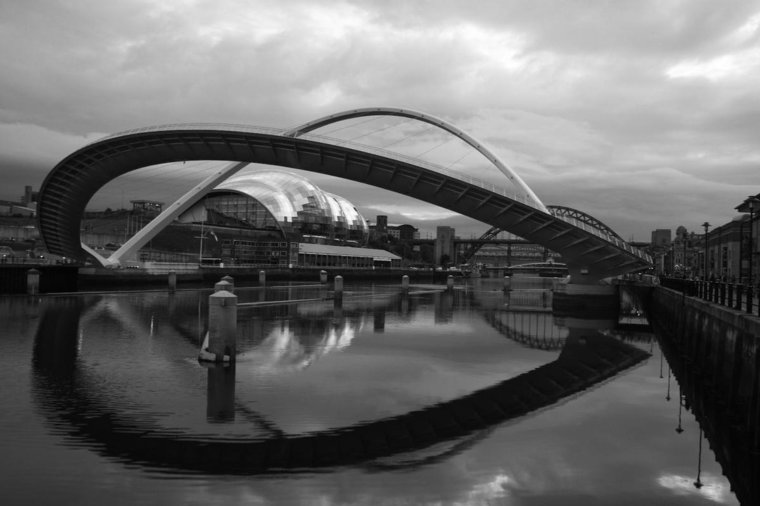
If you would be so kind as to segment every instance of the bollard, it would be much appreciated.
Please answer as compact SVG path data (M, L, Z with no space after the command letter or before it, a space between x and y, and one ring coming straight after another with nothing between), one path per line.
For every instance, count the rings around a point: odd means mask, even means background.
M176 291L177 280L177 276L175 271L171 270L173 271L169 271L168 276L168 289L170 293L172 293Z
M212 423L220 423L231 422L235 420L235 382L236 376L234 363L230 364L217 364L208 366L207 381L207 408L206 412L207 420Z
M231 284L227 281L223 280L218 282L214 285L214 292L225 291L231 293L232 293L233 288Z
M234 278L228 275L223 276L220 281L225 281L229 283L229 287L228 291L229 291L234 294Z
M454 279L453 275L449 275L447 278L447 290L452 291L453 289L454 283Z
M334 297L333 295L334 307L336 309L342 309L343 285L343 277L339 275L334 277Z
M33 268L27 271L27 294L32 295L38 295L39 293L40 278L41 272L38 270Z
M503 288L504 292L509 292L511 289L511 277L509 276L504 276L503 281Z
M407 275L403 275L402 278L402 289L404 292L408 292L409 290L409 276Z
M260 270L259 273L259 284L263 286L264 285L266 284L266 273L264 270Z
M237 325L237 296L226 290L222 289L209 296L208 336L206 349L202 351L200 359L211 360L217 362L228 361L234 361L236 349ZM205 359L204 351L211 355Z
M320 273L320 283L324 284L327 283L327 273L325 270L321 270Z

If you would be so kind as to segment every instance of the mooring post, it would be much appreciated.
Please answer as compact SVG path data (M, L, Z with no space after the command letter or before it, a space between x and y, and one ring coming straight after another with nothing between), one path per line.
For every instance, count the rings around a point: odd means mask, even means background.
M229 283L229 287L228 291L229 291L234 294L234 278L228 275L226 275L220 279L222 280L220 281L225 281Z
M207 420L212 423L224 423L234 421L235 417L235 364L233 363L218 364L208 365L207 382Z
M504 276L503 281L503 290L506 294L507 293L511 290L511 277L509 276Z
M409 291L409 276L407 275L403 275L402 277L402 281L401 286L402 284L402 289L405 293Z
M327 282L327 272L324 270L320 270L320 283L322 284L326 284Z
M177 280L177 276L175 271L171 270L168 274L168 289L170 293L172 293L176 291Z
M217 282L214 286L214 291L215 293L221 291L226 291L230 293L233 293L233 286L230 282L223 279L221 281Z
M338 307L342 306L343 288L343 277L339 275L334 277L334 306Z
M448 291L452 291L454 286L454 279L453 275L448 275L447 280L447 289Z
M218 362L227 361L234 361L236 350L237 324L237 296L225 289L220 289L209 296L208 338L206 348L202 350L199 359ZM228 282L219 282L216 286L220 285Z
M27 270L27 295L35 295L39 294L39 289L41 272L34 268Z
M260 270L259 273L259 285L264 286L266 283L266 273L264 270Z

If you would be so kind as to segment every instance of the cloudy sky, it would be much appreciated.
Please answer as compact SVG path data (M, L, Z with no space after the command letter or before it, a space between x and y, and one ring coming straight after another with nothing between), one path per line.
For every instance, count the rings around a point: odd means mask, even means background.
M567 205L588 212L615 228L624 237L647 241L652 229L725 223L735 215L734 209L746 196L760 191L760 2L727 0L533 1L479 0L265 1L29 0L0 2L0 199L17 199L27 183L39 187L48 171L65 155L104 135L136 127L177 122L218 122L287 127L347 109L374 106L404 107L423 111L452 122L492 147L533 189L546 204ZM325 133L385 147L403 145L403 151L490 180L494 177L475 155L455 152L446 136L417 125L381 119L354 123ZM357 185L318 178L319 186L351 199L368 218L387 213L391 222L412 222L427 232L439 224L455 225L461 235L477 234L489 228L435 207Z

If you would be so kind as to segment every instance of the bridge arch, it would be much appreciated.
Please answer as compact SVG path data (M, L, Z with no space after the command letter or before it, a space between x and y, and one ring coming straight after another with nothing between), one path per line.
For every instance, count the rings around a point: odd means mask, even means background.
M349 110L325 116L306 123L286 131L283 135L293 137L297 137L333 123L360 117L373 116L388 116L403 117L413 119L436 126L461 139L484 156L534 203L536 208L548 213L548 209L533 191L517 173L481 142L454 125L438 117L422 112L405 108L375 107Z
M39 193L38 216L41 235L50 253L83 260L88 256L80 240L80 223L87 203L102 186L121 175L146 166L192 160L213 160L237 162L231 165L233 169L251 163L294 168L356 181L412 197L503 229L561 254L573 278L584 284L596 283L600 279L649 267L652 259L623 241L583 224L574 224L537 209L534 203L519 195L461 174L451 175L442 167L388 152L314 136L285 136L283 130L239 125L186 124L144 128L108 137L83 147L71 154L54 167L43 183ZM208 178L221 177L222 169ZM181 206L179 200L169 208Z
M567 220L565 221L574 220L591 226L596 229L616 238L623 239L611 228L596 218L586 213L576 209L564 206L559 206L553 205L548 207L548 208L552 215Z

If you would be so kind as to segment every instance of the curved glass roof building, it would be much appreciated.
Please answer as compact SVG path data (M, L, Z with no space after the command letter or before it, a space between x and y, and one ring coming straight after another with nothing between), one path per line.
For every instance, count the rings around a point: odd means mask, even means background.
M304 177L287 171L266 169L251 171L234 176L218 186L201 201L181 216L180 221L204 222L209 225L223 226L266 231L280 231L286 238L299 240L341 244L347 243L365 245L369 232L368 223L354 205L344 198L324 191Z

